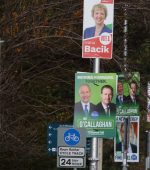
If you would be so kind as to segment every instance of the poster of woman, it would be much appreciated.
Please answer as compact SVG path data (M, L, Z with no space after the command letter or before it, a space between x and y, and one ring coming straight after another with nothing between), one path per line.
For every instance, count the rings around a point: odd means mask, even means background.
M112 58L112 52L113 34L113 21L114 5L112 0L94 0L90 1L88 0L84 0L84 5L83 24L83 58L104 58L108 59Z

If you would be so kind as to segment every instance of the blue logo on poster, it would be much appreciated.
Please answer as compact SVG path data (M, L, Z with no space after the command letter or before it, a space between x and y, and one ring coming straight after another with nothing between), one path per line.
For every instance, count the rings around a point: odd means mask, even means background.
M131 160L137 160L137 157L134 153L131 157Z
M73 129L71 129L67 130L64 134L64 140L67 145L73 146L79 143L80 139L80 134L77 130Z

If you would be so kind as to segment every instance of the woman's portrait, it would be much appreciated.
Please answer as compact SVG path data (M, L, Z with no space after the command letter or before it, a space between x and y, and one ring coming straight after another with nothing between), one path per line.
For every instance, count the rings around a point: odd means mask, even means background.
M105 5L101 4L96 4L92 7L91 14L91 15L95 23L95 26L87 28L84 31L84 39L90 38L93 37L99 36L103 33L105 33L103 32L112 33L112 30L106 26L104 22L106 18L108 13L107 11L107 7Z

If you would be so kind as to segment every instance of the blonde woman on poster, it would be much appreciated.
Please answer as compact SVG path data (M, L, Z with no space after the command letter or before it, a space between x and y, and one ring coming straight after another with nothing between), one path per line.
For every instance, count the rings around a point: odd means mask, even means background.
M84 34L84 39L90 38L92 37L99 36L103 33L105 32L110 33L112 33L112 30L106 26L104 22L107 16L107 7L103 4L98 3L100 4L95 4L92 9L91 12L92 17L95 23L95 26L91 27L85 29Z

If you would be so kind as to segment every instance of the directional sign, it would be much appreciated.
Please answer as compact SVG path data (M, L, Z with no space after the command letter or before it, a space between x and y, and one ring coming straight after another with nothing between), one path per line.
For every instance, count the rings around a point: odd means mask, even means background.
M57 167L61 167L74 168L74 167L79 168L85 168L86 162L86 149L85 151L86 145L86 133L85 129L81 128L61 128L60 126L57 130Z
M57 147L57 128L60 127L72 127L72 125L66 124L54 123L50 123L48 124L47 133L47 146L48 154L52 155L56 155Z

